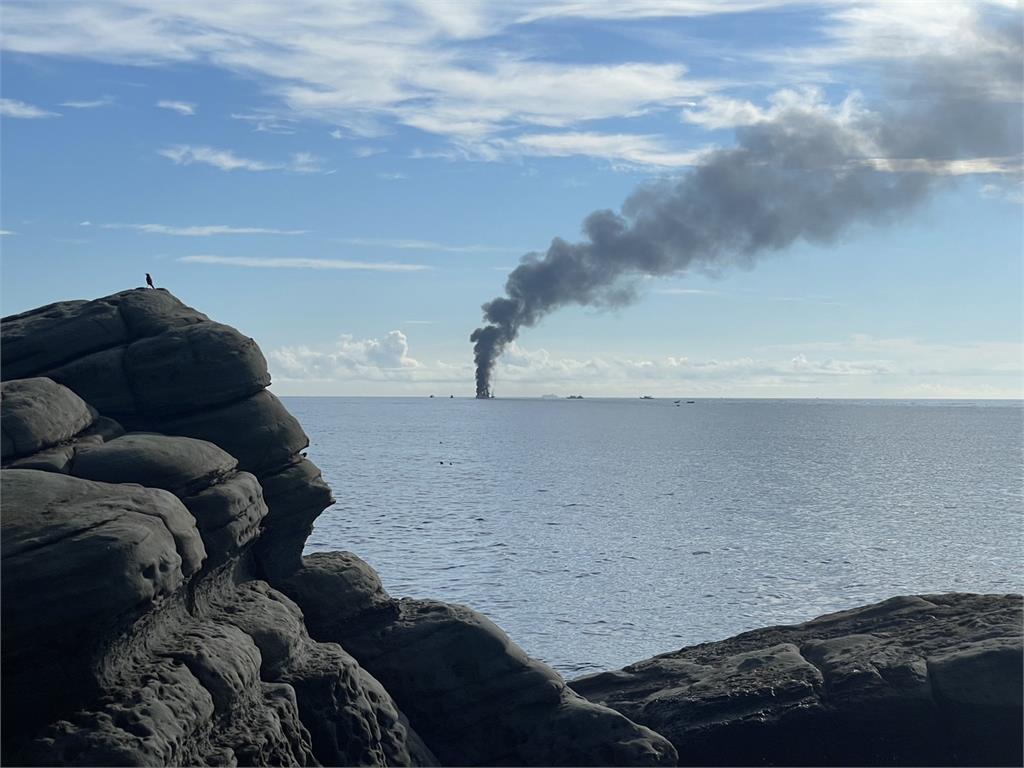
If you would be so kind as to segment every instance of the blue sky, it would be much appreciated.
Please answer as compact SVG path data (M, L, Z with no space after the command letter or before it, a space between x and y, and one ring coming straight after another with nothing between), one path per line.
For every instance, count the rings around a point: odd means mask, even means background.
M141 284L145 272L191 305L254 336L267 355L278 394L473 394L470 332L481 323L481 303L502 294L505 277L525 252L545 249L554 236L577 240L582 219L594 209L617 208L638 184L693 173L712 148L733 146L736 128L768 119L785 99L836 115L852 93L869 109L886 97L886 68L936 51L972 58L988 43L976 32L991 20L1019 22L1019 9L997 3L812 3L645 0L641 2L367 3L114 0L92 3L6 0L2 20L2 302L4 315L62 299L91 298ZM525 331L499 362L494 385L499 396L544 394L808 397L1022 397L1022 206L1020 147L1009 158L963 157L961 165L927 170L943 178L928 200L885 225L854 224L834 244L795 243L746 267L642 279L640 301L611 311L567 305Z

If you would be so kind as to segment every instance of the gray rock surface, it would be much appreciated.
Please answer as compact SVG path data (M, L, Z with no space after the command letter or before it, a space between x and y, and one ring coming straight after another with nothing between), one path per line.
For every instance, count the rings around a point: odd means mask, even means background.
M312 635L319 640L340 642L389 692L417 732L444 764L475 765L670 765L675 763L675 750L664 738L611 710L578 697L550 667L530 658L487 618L465 607L426 600L392 600L371 568L350 553L319 553L306 558L307 565L283 582L282 587L302 608Z
M80 448L75 453L70 473L77 477L109 483L131 483L168 490L178 496L187 495L220 481L235 470L237 462L233 457L213 444L202 440L153 434L128 434L104 443Z
M681 765L1020 765L1022 760L1022 622L1022 596L944 594L893 598L878 604L824 616L804 624L756 630L731 639L686 648L631 665L620 671L596 674L570 682L584 696L608 705L670 738L679 751Z
M2 435L2 460L35 453L70 439L93 423L93 416L85 402L73 392L44 377L3 382L0 392L0 431Z
M165 292L137 290L90 302L68 302L3 320L4 374L50 373L68 388L43 379L48 399L79 404L80 419L62 413L50 421L61 430L49 435L46 420L34 417L34 441L5 439L3 514L3 762L43 764L294 765L318 764L433 765L437 761L380 684L339 646L310 640L295 604L253 576L264 569L263 554L277 573L296 568L313 519L333 500L316 467L297 454L309 443L297 422L264 387L268 382L265 363L254 342L186 307ZM244 467L263 474L278 506L272 531L262 526L269 513L259 478ZM80 400L81 394L98 403L101 415ZM126 435L114 415L139 431Z
M25 469L6 469L0 475L3 502L2 561L2 596L0 618L3 630L2 648L5 733L56 714L59 708L81 700L93 685L88 659L124 622L130 622L177 592L190 575L199 569L206 553L192 517L177 498L163 490L89 482L54 473Z

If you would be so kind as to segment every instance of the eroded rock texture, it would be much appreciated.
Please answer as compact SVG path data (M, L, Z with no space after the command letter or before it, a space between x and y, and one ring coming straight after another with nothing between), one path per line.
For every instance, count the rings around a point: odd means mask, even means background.
M395 601L381 590L376 575L357 558L302 561L301 551L315 519L333 500L317 468L301 454L309 442L300 425L267 389L266 363L254 342L157 290L133 290L90 302L64 302L3 320L3 615L3 763L106 765L431 765L438 764L661 764L674 762L674 748L660 736L572 693L556 673L527 657L493 624L468 609L431 602ZM337 562L351 564L363 581L338 578ZM302 611L318 617L311 638Z
M551 668L526 656L501 630L481 614L461 606L426 600L394 600L385 592L374 570L347 551L307 555L304 565L280 586L303 607L311 633L318 639L340 642L374 677L381 681L443 764L500 765L674 765L676 752L664 738L615 712L577 696Z
M661 732L677 747L683 765L1020 765L1022 761L1022 596L948 594L898 597L874 605L821 617L800 625L764 629L658 656L617 671L586 676L570 683L575 690Z
M437 760L411 729L385 689L340 646L311 640L297 606L263 579L298 566L304 540L315 517L333 500L317 469L300 454L308 441L297 423L268 391L266 365L255 343L159 291L129 291L92 302L66 302L3 320L3 372L10 380L3 383L3 763L110 765L432 765ZM275 491L268 504L262 482Z

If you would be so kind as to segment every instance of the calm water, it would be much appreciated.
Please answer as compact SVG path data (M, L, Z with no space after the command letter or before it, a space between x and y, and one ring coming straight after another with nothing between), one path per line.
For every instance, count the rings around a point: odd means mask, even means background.
M614 668L666 651L761 626L793 622L898 594L950 590L1003 592L1024 590L1024 478L1024 407L1019 403L702 400L676 408L670 400L519 400L328 398L285 398L311 437L310 457L321 467L339 502L320 517L306 551L349 549L373 564L394 596L430 597L470 605L491 617L523 648L568 676Z

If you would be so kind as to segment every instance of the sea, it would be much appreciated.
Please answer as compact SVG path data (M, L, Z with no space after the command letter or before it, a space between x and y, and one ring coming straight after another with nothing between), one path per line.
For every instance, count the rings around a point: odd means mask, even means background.
M349 550L370 563L394 597L431 598L470 606L493 620L523 649L569 678L624 665L679 648L771 625L793 623L901 594L958 591L1005 593L1024 591L1024 406L1021 401L908 401L687 399L472 399L444 398L283 398L311 438L309 457L320 466L338 501L318 519L305 551Z

